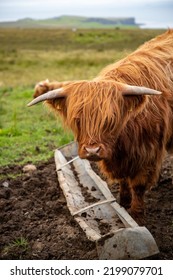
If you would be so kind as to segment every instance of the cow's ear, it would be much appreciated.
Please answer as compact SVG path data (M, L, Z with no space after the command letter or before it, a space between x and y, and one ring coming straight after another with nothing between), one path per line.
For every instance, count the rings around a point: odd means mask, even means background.
M132 96L147 95L160 95L161 93L162 92L153 89L141 86L133 86L125 84L119 84L119 85L121 89L122 94L125 96L130 96L128 95Z
M49 91L49 85L50 83L48 79L45 80L40 82L36 84L35 88L34 89L34 93L33 97L35 98Z
M64 90L63 88L58 88L60 89L54 89L56 90L49 91L37 97L31 101L31 102L26 105L28 106L32 106L40 102L46 101L47 100L51 100L55 99L64 98L68 95L67 94Z

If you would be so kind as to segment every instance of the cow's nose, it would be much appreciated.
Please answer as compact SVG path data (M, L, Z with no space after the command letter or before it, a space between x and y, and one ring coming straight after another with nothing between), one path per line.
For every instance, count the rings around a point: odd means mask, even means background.
M91 155L93 155L98 154L98 153L100 149L99 145L98 147L91 148L87 147L85 147L85 150Z

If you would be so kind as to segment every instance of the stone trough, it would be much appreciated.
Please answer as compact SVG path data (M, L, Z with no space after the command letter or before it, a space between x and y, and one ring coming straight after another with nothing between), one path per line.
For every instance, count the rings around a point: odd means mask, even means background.
M143 259L156 254L160 252L159 251L155 241L151 234L146 227L140 227L133 219L124 208L119 205L108 187L107 183L100 178L92 169L89 161L80 159L77 153L78 149L75 141L55 151L55 162L60 186L64 194L71 214L81 227L85 233L88 239L96 243L97 250L99 259Z

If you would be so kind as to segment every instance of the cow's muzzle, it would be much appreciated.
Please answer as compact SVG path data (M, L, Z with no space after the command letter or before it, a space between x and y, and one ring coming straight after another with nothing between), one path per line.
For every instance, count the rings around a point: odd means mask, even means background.
M82 149L80 149L79 155L82 159L83 158L93 161L98 161L102 159L102 149L101 145L94 146L90 146L84 145L83 144Z

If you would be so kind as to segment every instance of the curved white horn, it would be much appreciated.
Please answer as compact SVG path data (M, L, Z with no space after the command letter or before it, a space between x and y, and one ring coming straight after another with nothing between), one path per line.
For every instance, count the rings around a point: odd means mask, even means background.
M34 99L29 103L28 102L27 106L31 106L43 101L48 100L54 99L57 98L66 97L66 94L62 91L64 91L63 88L58 88L60 89L56 89L43 94L39 96Z
M131 95L158 95L162 94L162 92L149 88L141 86L135 86L127 85L123 85L122 94L126 96Z

